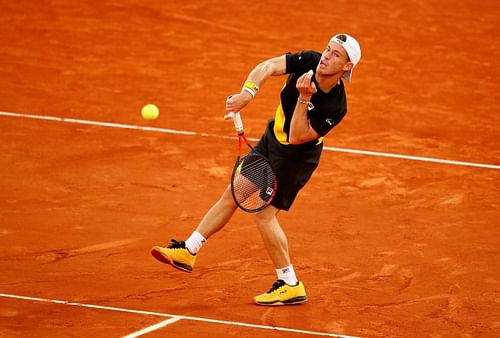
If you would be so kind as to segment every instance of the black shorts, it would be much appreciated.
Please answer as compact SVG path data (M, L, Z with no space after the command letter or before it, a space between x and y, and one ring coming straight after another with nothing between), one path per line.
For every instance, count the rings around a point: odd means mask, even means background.
M276 138L273 130L274 122L272 119L268 125L264 134L255 147L257 151L269 159L277 177L277 192L271 204L277 208L288 212L299 191L308 181L317 167L319 162L323 146L322 143L311 142L299 145L282 145Z

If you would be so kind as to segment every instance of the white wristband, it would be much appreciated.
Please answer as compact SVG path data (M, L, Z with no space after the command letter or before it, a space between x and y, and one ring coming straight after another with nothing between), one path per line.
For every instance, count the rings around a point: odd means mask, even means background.
M254 96L255 98L256 93L254 91L247 87L243 87L242 89L247 92L251 94L253 98Z

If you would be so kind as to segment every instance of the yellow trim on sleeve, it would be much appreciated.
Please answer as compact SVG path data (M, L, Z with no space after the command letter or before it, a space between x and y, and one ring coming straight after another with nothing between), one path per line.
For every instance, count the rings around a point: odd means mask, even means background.
M281 103L280 103L276 110L275 117L274 126L273 131L276 138L280 143L286 145L290 144L287 140L288 136L284 129L285 120L285 116ZM322 144L324 137L318 137L316 145Z
M279 142L286 145L290 143L287 140L288 135L287 134L284 130L285 116L281 103L280 103L276 109L274 126L273 130L276 138Z

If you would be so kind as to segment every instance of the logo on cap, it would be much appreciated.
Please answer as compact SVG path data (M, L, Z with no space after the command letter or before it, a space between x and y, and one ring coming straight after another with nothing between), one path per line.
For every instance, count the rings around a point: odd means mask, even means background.
M347 36L344 34L340 34L336 36L335 35L336 40L341 44L347 41Z

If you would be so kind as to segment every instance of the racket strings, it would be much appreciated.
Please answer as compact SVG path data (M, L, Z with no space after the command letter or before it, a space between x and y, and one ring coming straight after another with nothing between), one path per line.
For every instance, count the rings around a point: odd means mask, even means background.
M261 156L256 154L249 154L241 159L233 178L233 193L236 201L240 206L249 211L258 211L267 205L271 200L274 195L276 187L276 179L272 168L268 161Z
M261 159L250 164L243 166L240 173L244 174L248 173L252 175L259 172L260 171L264 173L267 173L267 168L269 168L268 164L265 160Z

